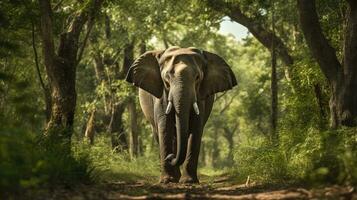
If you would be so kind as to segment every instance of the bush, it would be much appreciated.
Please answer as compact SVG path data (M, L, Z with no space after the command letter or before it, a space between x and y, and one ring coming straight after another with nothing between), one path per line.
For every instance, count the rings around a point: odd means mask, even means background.
M90 165L88 157L84 152L75 155L71 154L64 154L61 150L57 150L54 148L49 148L39 144L39 138L23 130L13 129L9 129L7 130L0 130L0 191L2 194L7 193L15 193L20 192L26 189L31 189L44 186L48 187L60 184L71 186L80 182L88 183L92 181L91 175L93 171L93 169Z
M241 143L235 151L236 171L246 178L249 174L252 179L264 182L272 181L281 182L291 181L294 182L303 182L311 184L344 184L356 184L357 182L357 145L357 136L355 133L356 129L341 129L337 131L321 131L315 128L311 128L304 132L300 132L303 130L297 130L291 129L290 132L280 131L281 136L279 141L279 145L271 145L265 137L261 136L254 136L260 139L254 139L254 143ZM300 137L305 139L294 140L293 137Z
M278 146L273 145L266 141L260 144L255 144L258 146L246 145L248 146L243 145L239 147L236 151L234 160L237 164L237 172L244 177L250 176L252 180L256 180L264 182L268 181L271 182L284 180L284 181L289 179L289 175L287 169L287 161L284 155Z

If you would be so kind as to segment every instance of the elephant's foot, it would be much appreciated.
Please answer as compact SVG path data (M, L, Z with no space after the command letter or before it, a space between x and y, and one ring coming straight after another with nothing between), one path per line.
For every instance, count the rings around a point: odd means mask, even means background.
M179 182L179 178L171 176L165 175L166 176L161 176L160 179L159 183L162 184L173 183L177 183Z
M181 173L179 167L172 167L167 170L167 172L162 173L160 177L160 181L159 182L164 184L169 183L178 183L180 179L181 175Z
M181 183L188 184L198 184L199 182L198 178L196 177L192 177L187 175L183 175L185 176L182 176L179 182Z

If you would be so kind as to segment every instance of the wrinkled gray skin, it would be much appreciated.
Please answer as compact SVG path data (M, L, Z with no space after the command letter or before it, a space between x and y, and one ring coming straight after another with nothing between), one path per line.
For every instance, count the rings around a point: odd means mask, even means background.
M130 68L126 80L131 83L139 87L139 97L141 107L145 116L152 126L153 131L158 140L160 147L161 172L160 181L162 183L176 182L191 183L198 183L197 168L200 147L203 129L212 109L215 93L224 91L230 89L237 84L233 73L225 61L217 55L212 53L194 48L171 47L163 51L149 51L139 57ZM183 164L183 172L181 177L179 166ZM193 109L196 102L199 109ZM169 103L172 105L171 109L167 107Z

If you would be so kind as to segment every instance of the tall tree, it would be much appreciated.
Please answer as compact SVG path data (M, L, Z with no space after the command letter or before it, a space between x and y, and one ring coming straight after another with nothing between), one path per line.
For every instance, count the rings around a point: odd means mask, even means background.
M80 61L85 45L86 41L87 35L81 45L80 40L80 36L86 23L88 22L87 29L88 35L94 20L94 18L102 3L102 0L93 0L82 4L86 7L77 11L67 19L68 23L59 36L58 46L56 50L54 33L55 21L53 18L53 12L50 0L39 0L41 23L41 32L43 56L51 92L51 115L50 120L47 125L46 135L57 138L59 138L58 142L66 144L66 147L69 152L69 146L73 130L74 117L76 104L76 96L77 96L75 87L76 71L76 67Z
M139 143L138 134L139 134L137 118L137 112L135 100L134 98L130 98L128 102L127 108L130 116L130 152L129 150L131 158L138 156L139 152Z
M278 135L277 129L278 119L278 84L277 69L276 48L276 41L273 37L272 39L271 46L271 51L270 49L271 55L271 118L270 116L271 122L271 140L273 141L277 141ZM275 35L275 29L274 2L273 4L271 13L272 17L272 32L271 36L274 37Z
M130 147L129 151L130 155L132 158L137 156L139 151L138 144L139 144L138 135L138 131L137 112L135 100L135 97L137 93L137 89L134 87L130 87L130 92L135 95L131 95L128 100L127 103L127 108L130 118L130 137L129 142L130 140ZM125 75L134 61L134 38L133 41L126 44L124 49L124 53L123 68Z
M344 32L344 37L343 60L339 61L338 57L334 48L329 43L322 30L316 8L316 4L315 0L297 0L300 24L308 46L311 51L313 56L316 60L329 83L331 92L330 101L331 127L336 129L339 125L352 126L356 126L357 108L357 94L355 91L357 88L357 7L357 2L352 0L347 0L346 20L346 24Z

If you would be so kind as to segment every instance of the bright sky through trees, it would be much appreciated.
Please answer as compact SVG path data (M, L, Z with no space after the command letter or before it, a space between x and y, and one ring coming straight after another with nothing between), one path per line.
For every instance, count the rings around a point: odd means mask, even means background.
M243 26L233 21L228 17L224 17L220 25L221 26L219 31L220 33L225 35L232 34L238 41L244 38L248 35L248 29Z

